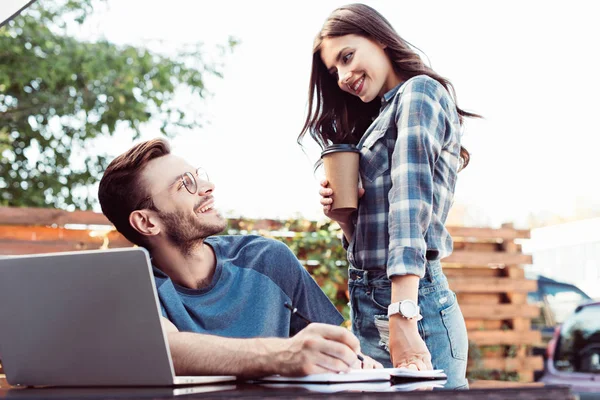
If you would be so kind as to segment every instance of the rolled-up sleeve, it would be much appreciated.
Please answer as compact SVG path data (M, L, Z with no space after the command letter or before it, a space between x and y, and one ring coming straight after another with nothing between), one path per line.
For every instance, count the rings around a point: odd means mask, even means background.
M447 115L439 100L443 88L438 82L431 80L416 80L404 89L396 111L397 136L391 161L391 175L392 187L388 193L389 207L388 225L389 231L389 255L387 269L388 276L413 274L423 278L425 271L427 246L425 235L430 224L433 210L434 194L433 176L436 162L440 154L447 122Z

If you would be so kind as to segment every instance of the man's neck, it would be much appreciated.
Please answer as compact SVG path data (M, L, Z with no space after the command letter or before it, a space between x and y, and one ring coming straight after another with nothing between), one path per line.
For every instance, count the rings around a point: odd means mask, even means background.
M153 249L152 254L153 264L170 277L173 282L181 286L192 289L199 289L207 286L211 283L216 267L216 256L212 247L200 241L191 251L189 255L184 254L177 248L169 244L162 244Z

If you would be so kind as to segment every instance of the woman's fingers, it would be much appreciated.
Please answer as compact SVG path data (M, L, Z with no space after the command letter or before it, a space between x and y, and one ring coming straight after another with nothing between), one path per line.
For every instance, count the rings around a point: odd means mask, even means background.
M430 358L426 358L424 361L426 369L427 370L432 370L434 369Z
M333 199L332 199L328 197L324 197L320 199L320 203L324 206L329 206L333 203Z
M323 207L323 212L327 215L331 210L331 205L333 204L333 200L331 197L333 194L333 190L328 187L328 181L325 179L320 182L321 187L319 193L321 197L320 202Z
M428 369L424 361L420 359L416 359L414 362L415 367L416 365L417 370L423 371Z
M329 188L322 188L319 190L319 194L323 197L327 197L332 195L333 194L333 190Z
M408 361L401 362L398 366L398 367L405 368L413 370L417 370L421 371L428 370L432 370L433 368L431 362L427 360L424 360L420 358L413 358Z

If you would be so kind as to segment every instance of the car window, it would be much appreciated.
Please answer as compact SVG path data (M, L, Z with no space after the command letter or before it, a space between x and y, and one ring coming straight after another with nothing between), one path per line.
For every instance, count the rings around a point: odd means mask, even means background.
M572 314L576 307L589 300L580 293L573 291L558 291L546 295L546 298L554 316L555 323L560 324L566 320L568 316Z
M555 353L554 364L557 370L568 372L600 373L600 306L589 306L583 308L566 320L562 327L560 336Z

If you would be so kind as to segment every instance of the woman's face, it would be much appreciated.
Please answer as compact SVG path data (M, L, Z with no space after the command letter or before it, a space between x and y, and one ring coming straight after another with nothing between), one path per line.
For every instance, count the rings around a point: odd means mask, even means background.
M359 97L364 102L370 102L376 97L380 97L400 83L401 79L395 72L389 59L384 51L385 46L377 42L358 35L352 34L338 37L326 38L322 41L320 55L322 61L333 78L337 80L339 86L342 90Z

